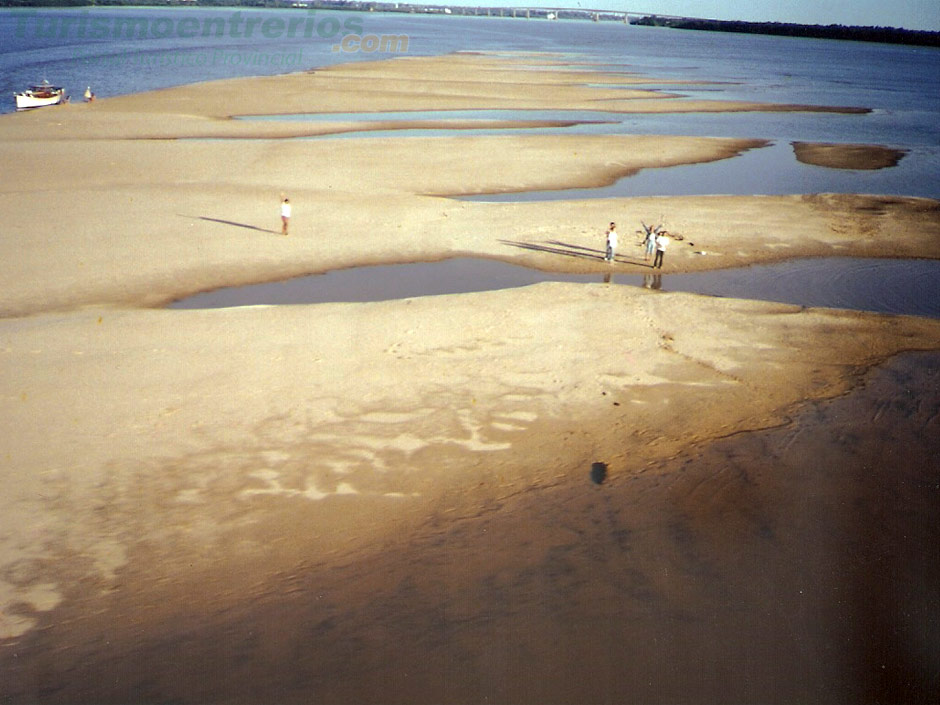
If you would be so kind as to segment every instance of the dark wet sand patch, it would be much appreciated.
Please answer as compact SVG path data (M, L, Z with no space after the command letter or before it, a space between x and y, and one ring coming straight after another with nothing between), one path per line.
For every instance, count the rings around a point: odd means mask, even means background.
M796 159L802 163L836 169L875 170L896 166L908 151L906 150L874 145L856 144L817 143L793 141L792 145Z

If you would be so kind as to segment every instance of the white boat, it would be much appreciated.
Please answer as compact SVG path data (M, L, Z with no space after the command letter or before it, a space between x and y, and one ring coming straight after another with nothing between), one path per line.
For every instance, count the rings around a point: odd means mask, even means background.
M61 103L65 100L65 89L51 84L44 79L41 84L32 86L28 89L19 93L15 93L16 105L16 110L22 110L53 105Z

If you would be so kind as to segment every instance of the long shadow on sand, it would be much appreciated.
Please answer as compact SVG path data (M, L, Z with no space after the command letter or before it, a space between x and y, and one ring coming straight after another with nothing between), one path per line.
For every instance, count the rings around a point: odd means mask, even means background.
M201 220L226 225L248 229L271 234L280 234L280 232L275 230L263 228L248 224L222 219L203 216L192 216L181 214L177 214L183 217Z
M548 241L544 244L506 240L499 240L503 244L529 250L593 260L604 261L606 252L602 250L554 240ZM626 257L618 254L614 259L618 262L636 264L643 262L638 259Z

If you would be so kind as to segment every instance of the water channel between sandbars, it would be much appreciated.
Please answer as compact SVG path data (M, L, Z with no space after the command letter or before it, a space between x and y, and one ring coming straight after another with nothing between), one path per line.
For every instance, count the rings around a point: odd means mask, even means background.
M643 169L608 186L457 196L459 200L494 202L517 202L646 196L712 195L716 192L729 195L770 195L800 193L870 193L937 198L940 194L934 175L940 167L940 150L923 135L903 135L891 131L882 110L872 115L777 113L667 113L641 114L564 110L445 110L373 113L324 113L258 116L239 116L240 120L272 122L343 122L362 123L364 129L299 139L336 140L419 137L517 135L589 135L600 136L663 135L768 139L769 146L751 149L735 157L710 162ZM797 161L792 141L884 144L886 140L903 149L904 155L896 166L877 170L825 168ZM420 120L572 121L565 127L500 126L469 129L411 127ZM372 131L367 124L377 121L401 122L397 129Z
M657 270L642 274L573 274L542 271L498 260L472 257L458 257L434 262L368 266L343 269L276 282L217 289L178 300L168 307L176 309L198 309L248 306L380 301L515 288L548 281L640 286L663 291L679 291L714 296L772 301L811 307L839 308L940 318L940 261L923 259L907 260L851 258L815 258L790 260L775 264L683 274L662 274ZM601 253L582 252L582 256L601 258Z

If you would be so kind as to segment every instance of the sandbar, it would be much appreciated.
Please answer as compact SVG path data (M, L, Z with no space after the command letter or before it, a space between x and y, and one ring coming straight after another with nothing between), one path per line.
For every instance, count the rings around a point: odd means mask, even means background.
M633 87L651 79L634 76L582 70L538 70L529 60L462 54L433 57L401 57L391 60L349 63L311 71L274 76L220 80L98 100L93 103L72 104L50 111L4 116L3 133L5 139L26 139L40 131L45 140L72 139L149 139L313 136L330 132L326 124L262 124L230 119L235 116L316 113L355 113L436 110L501 109L536 110L540 109L593 110L626 113L772 112L812 112L862 114L871 111L865 106L837 106L691 99L653 89Z
M906 150L876 145L827 143L792 142L794 153L797 160L804 163L831 168L840 169L875 170L893 167L897 165L907 152Z

